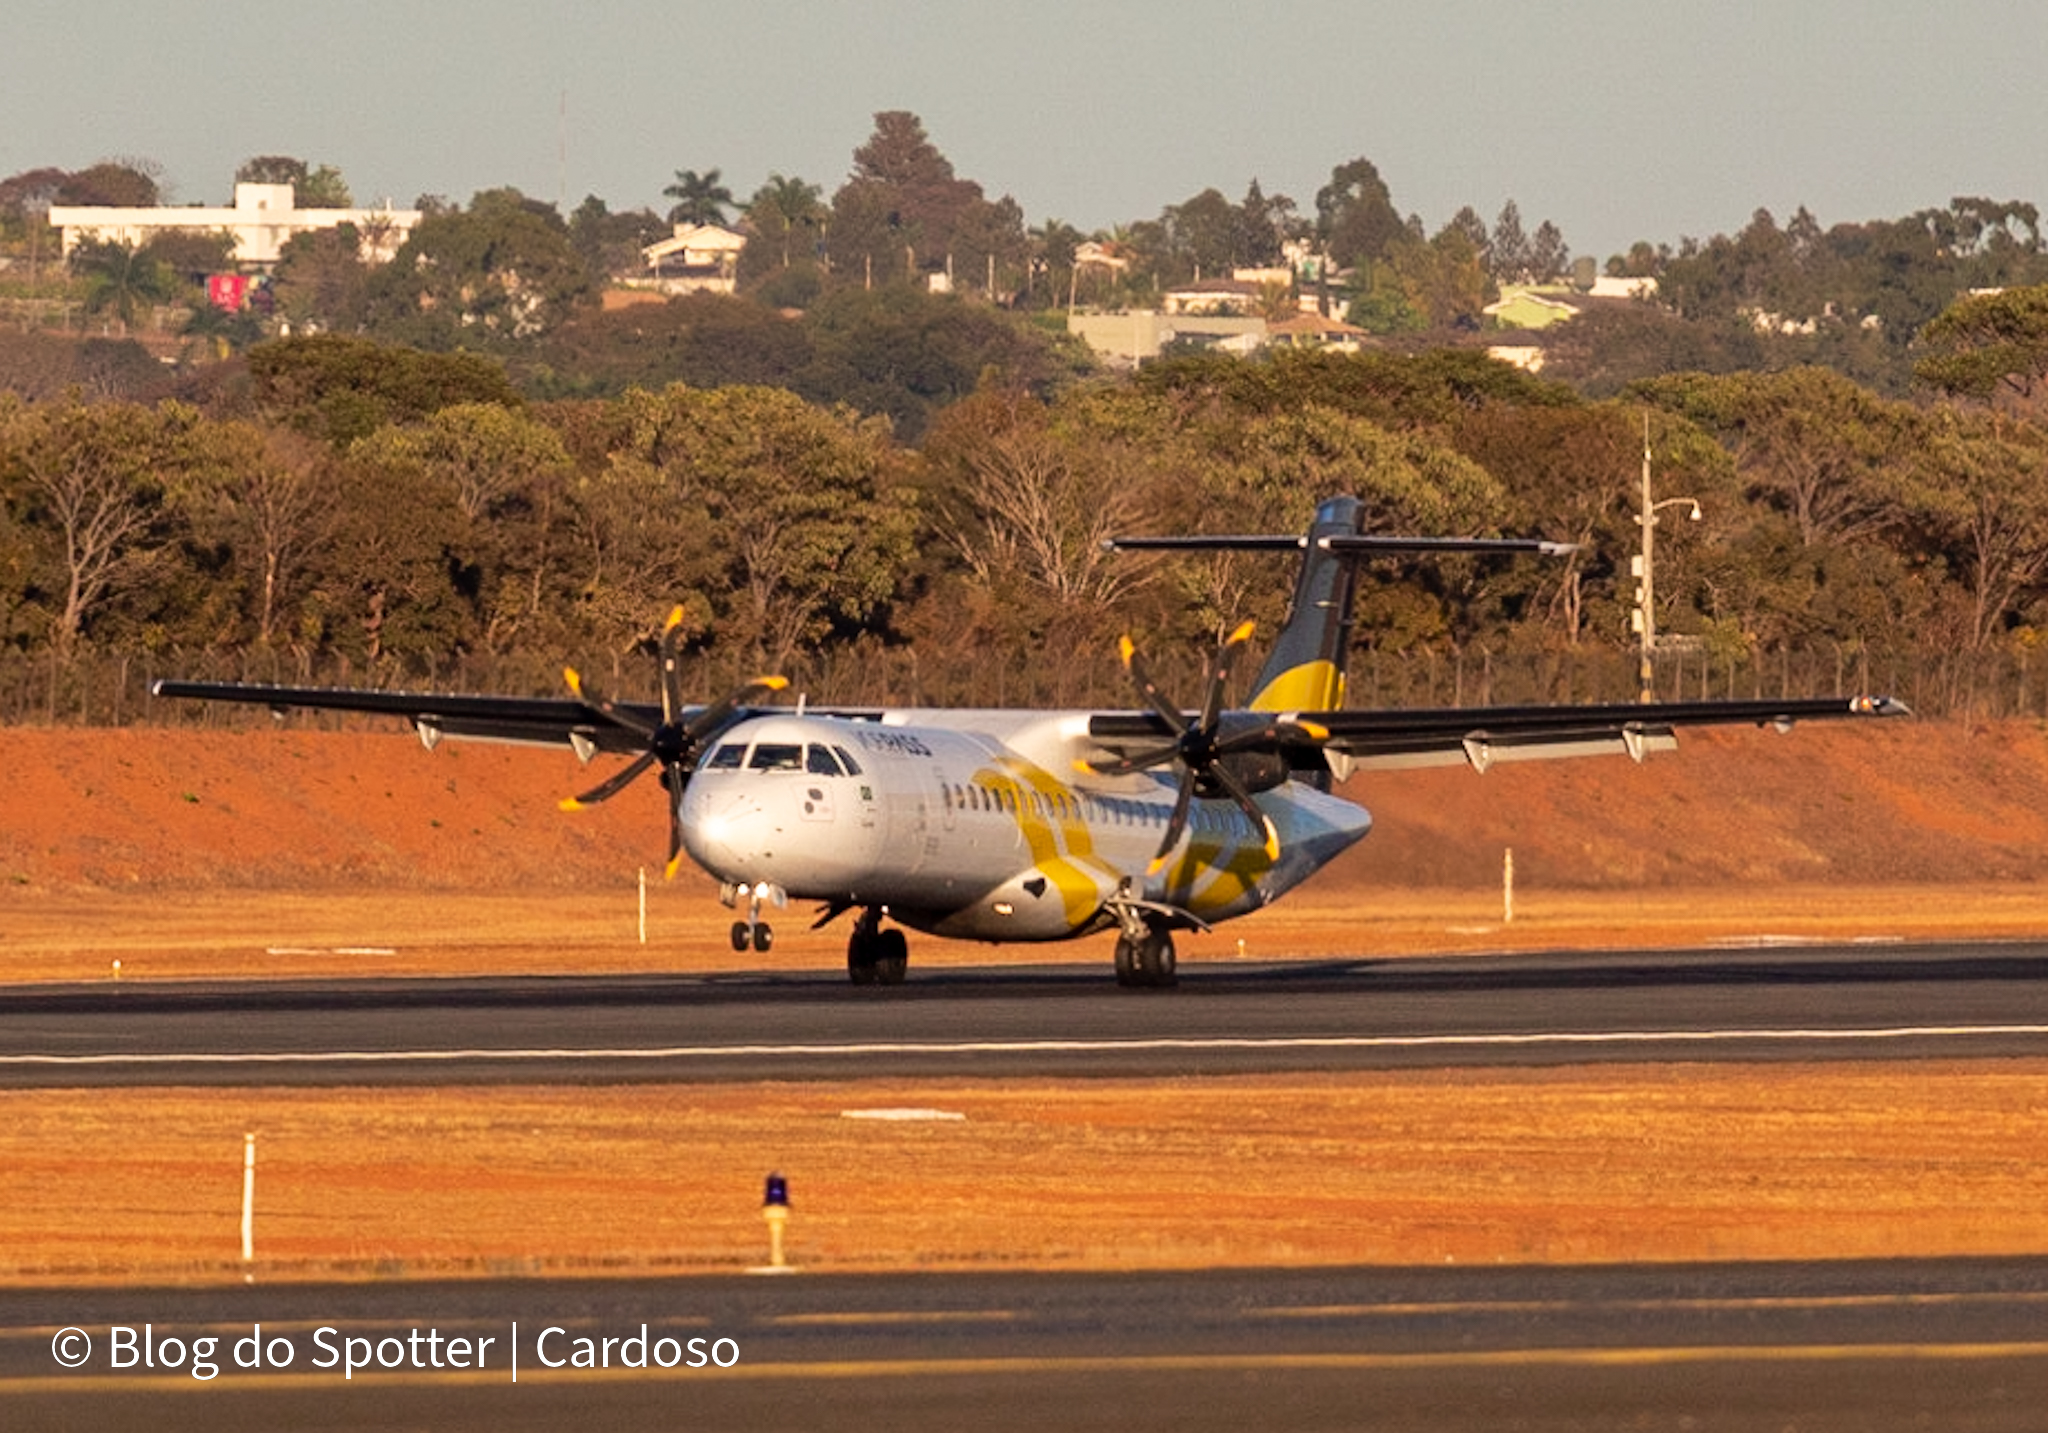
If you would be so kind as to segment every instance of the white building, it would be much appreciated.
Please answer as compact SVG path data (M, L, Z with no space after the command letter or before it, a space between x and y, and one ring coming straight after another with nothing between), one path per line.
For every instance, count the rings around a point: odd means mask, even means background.
M52 206L48 211L49 222L62 231L62 252L68 256L81 241L117 242L137 248L162 231L225 232L234 239L233 260L241 267L267 268L277 263L284 245L299 234L353 225L361 238L363 258L372 263L388 262L422 219L421 211L389 208L298 209L291 184L237 183L233 207L172 207L138 208L87 206Z
M631 282L632 287L650 288L673 295L694 292L735 293L738 258L747 241L745 236L721 226L676 223L671 237L642 248L641 252L648 269L647 279Z

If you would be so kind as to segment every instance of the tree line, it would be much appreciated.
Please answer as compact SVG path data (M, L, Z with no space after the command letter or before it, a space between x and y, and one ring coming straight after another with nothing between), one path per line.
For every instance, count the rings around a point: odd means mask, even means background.
M1659 526L1659 622L1709 675L1791 651L2028 653L2048 620L2048 448L2032 400L2048 361L2048 290L2016 290L1955 305L1922 333L1924 400L1891 399L1827 369L1660 376L1599 399L1467 351L1170 358L1125 381L1020 385L998 372L933 412L915 447L885 419L768 384L633 386L616 396L532 399L494 358L323 335L258 345L237 381L158 402L0 396L0 651L57 664L105 653L350 671L375 682L439 677L456 659L498 662L547 684L560 661L636 670L661 617L680 602L705 671L848 672L868 665L956 701L1000 678L1007 700L1116 700L1115 636L1134 631L1167 669L1194 673L1219 633L1246 617L1277 623L1292 579L1285 563L1248 553L1149 559L1105 553L1100 540L1123 531L1298 531L1322 496L1345 491L1366 500L1374 531L1537 534L1581 544L1568 560L1397 559L1375 564L1359 601L1360 658L1538 659L1628 649L1637 482L1647 440L1658 496L1695 498L1703 520Z

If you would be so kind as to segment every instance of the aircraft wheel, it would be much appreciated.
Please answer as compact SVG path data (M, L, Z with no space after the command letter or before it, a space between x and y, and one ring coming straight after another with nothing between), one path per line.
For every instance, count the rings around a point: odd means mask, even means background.
M886 985L901 985L906 978L908 961L907 939L901 930L891 929L879 933L875 941L876 957L875 966L877 982Z
M847 960L850 979L855 985L875 985L879 980L874 937L865 936L857 930L849 939Z
M773 930L766 922L753 926L751 941L753 949L759 953L767 953L773 948Z
M735 952L746 952L752 942L752 935L748 922L737 921L731 926L730 937L732 947Z
M1119 937L1115 949L1114 961L1117 984L1124 987L1132 987L1139 984L1137 953L1134 943L1127 937Z
M1171 935L1164 931L1155 931L1144 943L1139 953L1139 964L1142 983L1150 988L1171 988L1177 983L1177 957Z

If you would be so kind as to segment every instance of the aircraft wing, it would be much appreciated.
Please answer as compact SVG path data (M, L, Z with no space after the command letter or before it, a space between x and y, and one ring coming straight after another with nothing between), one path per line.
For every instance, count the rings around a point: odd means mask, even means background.
M581 754L596 751L637 754L646 748L645 738L611 720L584 701L561 698L535 698L161 680L151 688L155 696L265 706L279 713L292 709L343 711L398 717L409 722L429 746L444 736L543 745L569 745ZM618 708L652 725L662 721L661 707L651 704L620 703Z
M1225 714L1221 730L1224 739L1268 725L1282 729L1269 748L1287 755L1295 767L1313 769L1322 757L1340 779L1354 770L1468 764L1481 771L1498 762L1621 754L1640 760L1651 751L1675 749L1678 726L1757 725L1785 730L1798 721L1911 715L1906 706L1889 698L1838 697L1573 706L1519 706L1389 710L1341 710L1275 714L1239 711ZM1122 751L1171 739L1163 723L1151 712L1102 713L1090 718L1089 737L1106 749ZM1300 734L1318 729L1328 734L1304 745Z

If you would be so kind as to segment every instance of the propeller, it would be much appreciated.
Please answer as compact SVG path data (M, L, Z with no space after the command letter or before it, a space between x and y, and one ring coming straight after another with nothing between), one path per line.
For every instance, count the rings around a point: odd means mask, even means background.
M788 685L787 678L765 675L736 689L684 721L678 719L684 707L680 685L678 653L685 610L678 605L666 621L660 639L662 721L656 725L586 685L574 668L564 668L564 678L572 694L609 722L646 740L646 749L630 763L596 787L559 803L563 811L574 811L609 800L658 763L661 783L668 792L669 842L665 875L672 879L683 859L679 799L706 740L722 729L739 709Z
M1163 869L1184 833L1192 800L1198 794L1229 796L1263 835L1267 860L1278 860L1278 832L1228 762L1229 757L1256 752L1272 752L1284 745L1313 745L1328 739L1328 730L1312 723L1274 717L1251 724L1225 723L1223 705L1230 673L1239 652L1254 631L1255 623L1246 620L1224 640L1213 663L1205 699L1197 720L1191 724L1178 706L1166 699L1148 673L1129 636L1120 637L1119 653L1142 698L1173 734L1171 741L1106 762L1076 762L1078 769L1102 776L1124 775L1172 764L1181 768L1177 797L1157 854L1147 870L1153 876Z

